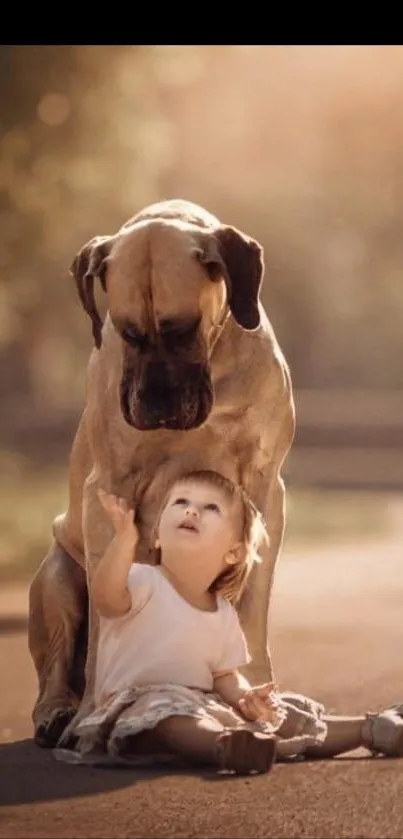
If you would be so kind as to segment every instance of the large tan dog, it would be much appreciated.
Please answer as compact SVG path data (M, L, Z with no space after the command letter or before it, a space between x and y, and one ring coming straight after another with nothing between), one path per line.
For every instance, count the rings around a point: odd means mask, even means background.
M244 487L267 520L270 542L261 563L255 570L239 610L253 659L252 679L268 679L272 671L267 639L268 605L273 573L284 530L284 486L279 472L294 434L294 413L289 372L259 298L263 270L262 249L257 242L193 204L177 200L150 206L126 223L116 235L93 238L78 254L72 267L82 304L91 318L95 345L89 360L86 403L70 455L70 498L68 511L54 520L54 543L36 575L30 590L29 647L39 676L39 695L33 713L36 743L53 747L76 712L83 689L87 607L92 571L112 537L111 527L97 499L98 487L127 497L134 505L141 536L136 559L151 562L151 530L168 483L184 470L213 468ZM89 598L89 639L86 663L86 685L80 708L60 742L66 742L80 716L91 707L96 653L97 623ZM108 313L103 326L94 301L94 283L97 278L108 296Z

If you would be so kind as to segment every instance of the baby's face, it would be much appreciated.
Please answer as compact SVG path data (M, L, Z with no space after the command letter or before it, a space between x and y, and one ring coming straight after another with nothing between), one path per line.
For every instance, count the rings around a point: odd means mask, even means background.
M231 498L221 489L212 485L190 481L176 482L171 490L160 520L158 534L162 558L162 565L175 562L175 569L169 569L177 574L180 566L181 574L193 573L197 567L202 567L209 584L227 567L225 556L240 542L243 512L238 498Z

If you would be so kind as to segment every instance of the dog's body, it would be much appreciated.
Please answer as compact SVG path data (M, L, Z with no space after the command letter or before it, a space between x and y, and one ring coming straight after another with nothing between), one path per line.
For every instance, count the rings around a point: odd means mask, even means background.
M73 267L83 305L92 318L96 346L91 355L88 368L86 404L70 456L70 508L54 522L55 542L31 585L29 633L30 649L38 672L40 691L33 715L38 744L54 745L77 707L77 639L91 588L91 571L112 538L111 526L101 508L96 494L99 487L126 497L134 505L140 533L137 561L151 561L152 530L168 484L183 472L198 469L214 469L243 486L266 519L271 544L263 550L263 561L253 572L239 611L253 660L255 678L267 678L272 670L267 645L267 613L273 573L284 530L284 491L280 470L294 434L294 411L288 369L258 298L263 269L260 247L237 230L221 225L217 219L193 204L174 201L148 208L129 222L114 237L95 238L78 254ZM86 672L86 690L76 721L91 706L98 622L90 610L89 641ZM92 286L95 277L99 277L108 295L109 310L103 328L95 308Z

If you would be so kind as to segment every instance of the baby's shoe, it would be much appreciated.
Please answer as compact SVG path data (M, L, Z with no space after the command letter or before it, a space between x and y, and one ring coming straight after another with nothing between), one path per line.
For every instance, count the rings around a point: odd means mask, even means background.
M380 753L388 757L403 757L403 704L397 704L382 712L378 713L367 713L365 722L363 724L362 729L363 745L371 751L375 755Z
M291 691L283 691L279 693L279 698L283 701L291 705L309 715L318 718L326 711L324 705L302 694Z

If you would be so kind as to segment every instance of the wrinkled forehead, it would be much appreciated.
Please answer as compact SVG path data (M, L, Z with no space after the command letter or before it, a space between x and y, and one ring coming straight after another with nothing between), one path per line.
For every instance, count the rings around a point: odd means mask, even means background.
M191 502L198 503L216 503L230 512L232 512L239 509L240 500L237 495L232 493L224 488L208 482L194 479L182 479L174 484L171 489L168 496L168 503L176 497L182 496Z
M161 318L168 319L183 315L193 316L199 314L203 291L212 283L196 256L198 247L197 232L189 226L157 221L138 223L121 234L114 245L108 260L107 287L110 310L115 317L128 317L132 312L138 322L139 327L149 328L151 322Z

